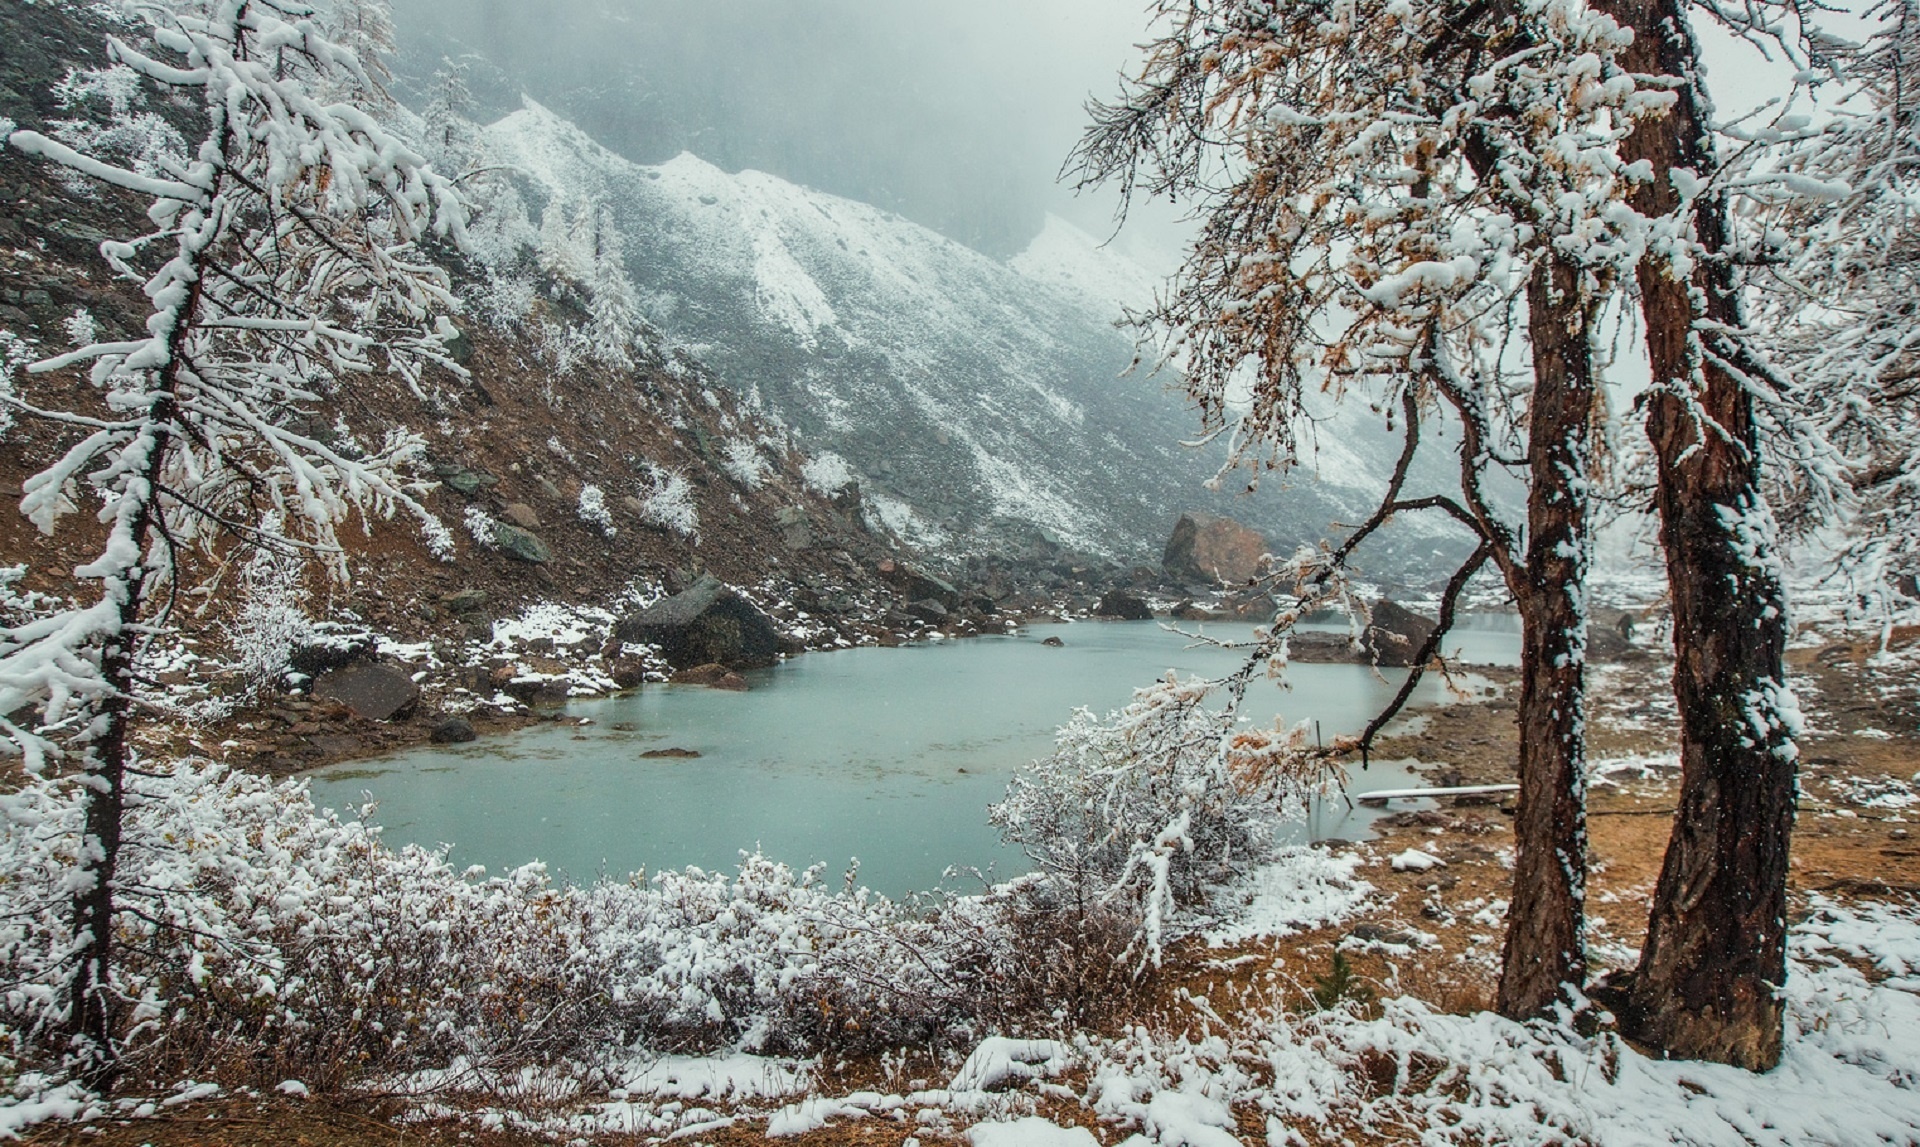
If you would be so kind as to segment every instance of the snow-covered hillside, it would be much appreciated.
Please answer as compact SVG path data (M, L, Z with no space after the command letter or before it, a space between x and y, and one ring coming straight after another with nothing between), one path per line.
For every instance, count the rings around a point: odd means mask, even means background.
M838 452L859 472L865 494L909 539L959 550L990 549L1007 536L1037 528L1068 544L1133 560L1153 556L1180 510L1197 507L1232 513L1263 527L1283 547L1318 537L1335 518L1351 519L1378 484L1393 447L1377 434L1379 462L1370 459L1367 439L1344 434L1339 483L1305 482L1238 500L1202 489L1218 460L1178 445L1196 423L1158 378L1125 372L1132 359L1131 340L1113 326L1124 306L1149 302L1156 278L1057 218L1010 263L1000 263L888 212L751 171L730 174L687 153L657 167L630 164L544 108L530 104L484 130L491 161L514 169L531 218L600 201L613 221L642 312L674 343L692 350L762 409L794 428L813 450Z

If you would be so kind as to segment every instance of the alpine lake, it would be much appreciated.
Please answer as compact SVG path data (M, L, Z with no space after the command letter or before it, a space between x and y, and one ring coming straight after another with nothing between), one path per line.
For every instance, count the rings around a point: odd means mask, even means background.
M942 887L980 887L973 871L1001 880L1028 869L1025 856L1002 843L986 812L1022 764L1050 753L1056 731L1079 706L1105 713L1169 671L1217 678L1243 663L1244 652L1195 642L1155 622L1086 621L1028 627L1015 635L811 653L748 675L750 692L655 684L624 696L571 702L561 720L467 745L425 748L308 773L315 802L349 815L371 798L389 844L449 845L449 862L501 872L536 860L576 882L689 866L728 872L752 849L800 868L822 862L834 881L857 862L857 882L892 897ZM1357 732L1392 698L1406 671L1347 664L1292 664L1282 685L1255 682L1243 713L1256 723L1314 721L1323 739ZM1517 620L1509 615L1468 615L1444 645L1471 665L1517 663ZM1364 837L1382 811L1337 796L1316 800L1306 822L1281 826L1285 841ZM1422 784L1410 762L1349 766L1348 796ZM1438 675L1428 674L1410 705L1442 703L1454 695ZM1247 640L1252 626L1212 623L1186 627L1219 641Z

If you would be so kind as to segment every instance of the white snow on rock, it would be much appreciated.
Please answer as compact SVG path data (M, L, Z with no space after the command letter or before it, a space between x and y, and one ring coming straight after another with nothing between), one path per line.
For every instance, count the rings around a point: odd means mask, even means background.
M1161 284L1160 277L1061 218L1048 213L1042 229L1025 250L1008 261L1008 266L1018 273L1057 290L1088 308L1098 319L1110 322L1119 320L1125 311L1150 307Z
M1391 868L1395 871L1408 871L1421 872L1445 866L1446 862L1438 857L1417 849L1409 849L1392 857L1390 861Z
M725 1100L737 1102L792 1096L804 1092L808 1077L806 1066L799 1062L738 1053L713 1056L665 1056L647 1065L624 1085L628 1098L647 1097L660 1100Z
M1045 1039L1024 1040L990 1036L981 1042L969 1056L951 1082L949 1090L956 1093L988 1090L1007 1082L1050 1077L1065 1069L1069 1059L1068 1049L1060 1041Z
M1144 1120L1148 1133L1160 1147L1244 1147L1230 1129L1234 1121L1229 1105L1218 1098L1195 1091L1159 1091L1147 1104Z

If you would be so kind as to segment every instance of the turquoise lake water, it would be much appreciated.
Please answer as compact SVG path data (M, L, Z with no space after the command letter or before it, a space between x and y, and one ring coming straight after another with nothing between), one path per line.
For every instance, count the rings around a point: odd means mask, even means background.
M569 704L566 721L461 746L427 748L309 774L317 802L344 810L371 794L390 843L452 844L450 861L499 871L537 859L574 880L686 866L728 870L752 848L799 867L823 861L834 879L857 857L860 882L892 896L936 887L950 866L977 867L1000 879L1026 870L1024 857L1002 845L984 815L1017 767L1050 750L1055 729L1080 705L1103 711L1127 703L1133 689L1175 670L1217 676L1239 664L1240 653L1190 644L1152 622L1084 622L1033 627L1021 635L809 654L748 676L752 691L736 693L684 686L650 686L628 696ZM1284 688L1256 685L1246 711L1255 721L1317 719L1324 737L1358 731L1398 686L1403 674L1350 665L1295 665ZM1518 642L1507 619L1492 619L1449 643L1476 661L1511 664ZM1359 838L1374 815L1335 798L1294 836ZM1417 783L1404 764L1377 762L1365 773L1353 772L1353 793ZM643 759L641 753L666 747L697 751L696 759ZM1245 638L1247 626L1205 626L1218 639ZM1437 701L1445 687L1429 679L1416 699ZM1060 636L1063 648L1042 645L1046 636Z

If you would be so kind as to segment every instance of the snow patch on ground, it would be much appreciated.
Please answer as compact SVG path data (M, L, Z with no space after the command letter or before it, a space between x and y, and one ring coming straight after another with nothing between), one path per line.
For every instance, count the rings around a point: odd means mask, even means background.
M1222 921L1201 934L1211 948L1243 943L1261 937L1281 937L1336 923L1361 911L1374 887L1354 874L1367 859L1360 851L1336 852L1304 847L1282 850L1270 861L1215 894L1212 905Z

